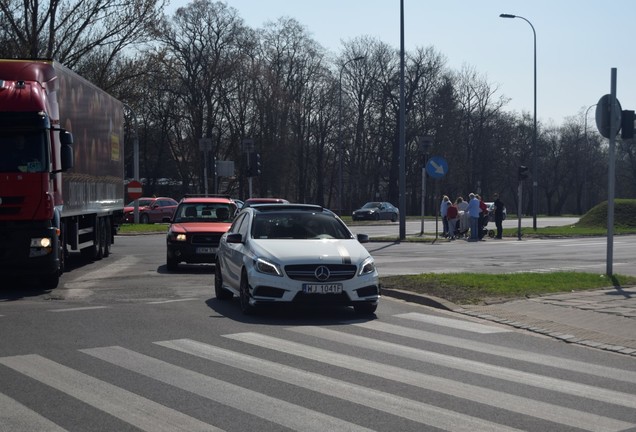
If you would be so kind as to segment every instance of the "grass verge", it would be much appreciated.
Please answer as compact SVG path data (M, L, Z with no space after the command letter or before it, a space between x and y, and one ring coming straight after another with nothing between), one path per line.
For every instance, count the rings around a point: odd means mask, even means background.
M382 288L393 288L441 298L456 304L480 304L501 302L523 297L533 297L547 294L604 288L630 286L636 285L636 277L619 275L615 275L609 278L605 275L575 272L556 272L552 273L521 273L499 274L470 273L440 274L429 273L417 275L409 275L381 277Z

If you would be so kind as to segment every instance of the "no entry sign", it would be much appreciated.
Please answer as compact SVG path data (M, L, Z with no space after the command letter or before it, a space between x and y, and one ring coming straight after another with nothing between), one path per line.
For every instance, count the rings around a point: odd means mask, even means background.
M141 197L143 192L143 188L141 183L138 181L134 180L130 182L129 182L127 186L127 191L129 198L130 199L135 200Z

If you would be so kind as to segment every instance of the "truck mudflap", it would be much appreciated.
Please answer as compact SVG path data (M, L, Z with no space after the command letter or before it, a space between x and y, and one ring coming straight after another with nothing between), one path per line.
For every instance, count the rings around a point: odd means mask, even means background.
M50 288L53 283L56 287L60 272L59 249L59 240L56 228L48 226L36 226L32 224L14 223L0 224L0 274L16 276L34 276L39 278Z

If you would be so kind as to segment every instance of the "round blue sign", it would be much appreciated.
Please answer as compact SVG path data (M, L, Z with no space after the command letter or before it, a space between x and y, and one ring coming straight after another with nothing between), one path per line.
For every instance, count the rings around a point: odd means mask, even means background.
M430 158L426 165L426 171L431 178L438 179L442 177L447 173L448 169L448 165L445 159L439 156L435 156Z

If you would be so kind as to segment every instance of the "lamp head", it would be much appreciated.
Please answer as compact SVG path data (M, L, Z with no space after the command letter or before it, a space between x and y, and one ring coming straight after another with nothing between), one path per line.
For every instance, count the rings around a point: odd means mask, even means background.
M503 13L499 15L499 17L504 18L516 18L516 15L510 14L505 14Z

